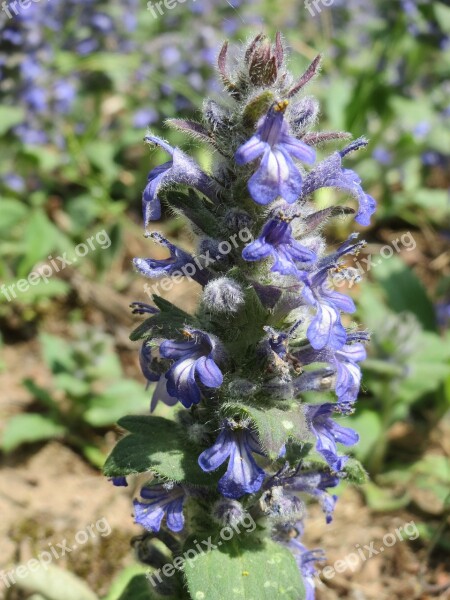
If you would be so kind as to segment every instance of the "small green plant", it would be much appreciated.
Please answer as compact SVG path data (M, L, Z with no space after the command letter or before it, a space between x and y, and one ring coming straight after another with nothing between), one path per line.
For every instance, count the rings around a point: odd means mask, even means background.
M142 413L148 408L148 395L141 384L124 376L120 362L113 350L112 339L103 333L81 330L78 340L70 341L47 334L41 334L41 347L45 362L51 372L51 385L44 388L31 379L25 379L23 383L33 396L34 401L29 412L13 416L6 424L0 447L6 452L10 452L22 444L37 442L57 438L79 450L87 460L96 466L103 465L105 458L102 448L103 444L102 429L108 427L120 417L126 407Z

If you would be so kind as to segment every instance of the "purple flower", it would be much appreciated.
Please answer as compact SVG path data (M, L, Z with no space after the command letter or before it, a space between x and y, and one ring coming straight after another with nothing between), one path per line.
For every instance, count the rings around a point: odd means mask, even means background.
M15 173L8 173L2 176L2 182L11 190L17 193L20 193L24 191L26 187L26 183L24 179L19 175Z
M347 338L347 342L341 349L337 350L326 348L319 350L315 350L310 346L306 346L292 354L304 365L319 362L324 362L334 367L336 375L336 381L335 390L339 401L339 405L342 410L345 407L349 408L355 401L359 392L361 379L361 370L357 363L366 359L366 351L364 345L360 342L368 340L368 335L362 332L348 334Z
M334 187L345 190L354 196L359 201L359 209L356 215L355 220L360 224L366 226L370 225L370 218L376 209L376 202L370 195L365 193L361 186L361 180L357 174L352 170L342 168L342 158L347 154L363 146L367 145L367 141L361 137L342 150L332 154L310 171L304 181L302 193L305 197L320 188L329 187Z
M248 493L254 493L259 490L265 477L265 472L255 462L252 453L262 454L260 446L251 431L243 424L237 424L231 421L224 421L221 431L213 446L202 453L198 460L200 467L207 472L216 470L229 458L226 474L220 479L218 487L221 494L228 498L237 499Z
M325 459L330 466L336 471L341 471L347 460L347 456L339 456L337 452L337 442L347 446L351 446L357 443L359 439L358 434L352 429L339 425L332 420L331 415L335 409L335 405L328 403L318 405L305 405L306 416L309 427L316 438L316 449Z
M275 260L271 270L286 275L299 275L299 271L297 263L309 263L315 261L317 257L315 253L302 245L293 238L292 228L288 220L280 217L276 217L270 219L264 226L259 237L244 248L242 255L245 260L250 261L256 261L264 259L270 256Z
M159 400L168 406L175 406L178 400L177 398L171 396L167 391L167 379L158 370L153 368L155 366L153 362L155 360L152 353L153 348L144 342L141 347L139 355L139 360L141 369L147 381L147 389L150 383L157 383L153 392L150 408L150 413L154 412Z
M318 499L326 518L327 523L331 523L333 513L337 499L337 495L332 495L328 493L327 488L336 487L340 481L338 477L325 472L317 472L301 473L288 477L283 480L283 484L286 490L304 493L314 496Z
M178 399L170 395L167 390L167 381L164 375L161 375L155 388L153 393L150 408L150 413L153 413L157 406L158 402L162 402L167 406L171 407L176 405Z
M183 505L186 496L184 488L180 485L166 484L161 485L155 485L141 488L140 495L146 502L134 499L133 503L135 511L135 522L141 525L149 531L156 532L160 530L162 519L166 516L168 529L174 532L178 532L182 530L184 526Z
M142 372L147 381L147 384L159 381L160 375L152 370L151 366L152 360L152 347L144 341L141 347L139 354L139 361Z
M289 204L295 202L302 191L302 175L292 159L294 158L312 165L315 159L315 151L303 142L289 134L287 123L284 118L284 114L288 101L285 100L273 106L268 113L260 120L256 133L238 149L235 155L236 162L241 166L262 156L259 167L249 180L248 185L249 191L254 201L260 204L268 204L281 195Z
M148 182L143 194L143 211L145 227L151 221L160 219L161 215L161 206L158 194L162 186L170 184L179 184L193 186L213 201L215 196L212 196L212 181L200 168L193 159L186 155L179 148L174 148L161 139L155 136L149 135L144 139L160 146L171 155L172 159L165 163L153 169L148 176Z
M67 113L70 109L75 99L76 95L76 90L73 84L66 80L58 80L54 86L54 90L55 108L58 112L63 113Z
M134 258L133 262L137 270L146 277L151 279L178 274L182 274L189 275L195 281L203 286L206 285L209 279L209 270L198 268L193 256L174 245L158 232L152 232L146 236L170 250L170 256L165 259L154 259ZM189 270L185 267L189 266Z
M352 299L334 290L328 280L329 271L339 267L339 259L346 254L356 253L363 246L365 242L355 242L356 234L352 234L347 241L340 246L337 251L321 259L315 272L302 278L305 284L302 291L303 300L308 304L316 308L316 313L307 330L307 336L313 348L319 350L328 346L329 349L337 350L343 347L346 342L347 336L340 319L340 310L352 314L356 309Z
M196 329L186 329L185 333L190 339L186 341L165 340L160 347L160 354L163 358L174 359L174 363L166 374L167 384L167 391L171 397L178 398L185 407L189 408L201 400L201 391L197 381L197 377L203 385L209 388L217 388L223 383L223 374L215 362L220 356L220 350L217 342L214 337Z
M351 313L355 311L354 301L342 294L333 290L328 281L328 274L327 270L321 270L312 277L310 285L305 285L302 291L302 296L307 303L316 308L316 313L309 325L307 331L307 336L313 348L317 349L321 349L327 346L332 349L339 349L346 343L346 333L340 319L340 310Z
M146 108L138 110L134 113L133 118L133 127L138 128L144 128L157 121L159 115L155 109L151 108Z
M315 600L315 586L314 579L317 574L315 563L325 561L325 555L322 549L308 550L296 537L286 544L293 554L296 560L298 567L301 572L306 594L303 600Z

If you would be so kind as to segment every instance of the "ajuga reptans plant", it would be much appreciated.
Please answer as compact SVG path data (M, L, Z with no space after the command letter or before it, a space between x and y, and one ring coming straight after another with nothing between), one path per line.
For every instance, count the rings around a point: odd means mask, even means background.
M284 46L280 34L273 43L260 34L237 57L232 70L226 42L218 57L219 74L228 96L221 104L208 98L204 103L201 122L172 119L168 124L209 145L214 154L209 175L180 149L149 133L145 141L166 151L169 160L151 171L142 197L145 228L160 218L163 203L185 219L198 243L192 254L171 243L158 231L147 232L149 239L167 249L167 259L135 258L135 267L145 278L173 277L174 286L186 275L203 287L197 312L192 315L155 294L153 306L137 301L132 310L147 317L131 336L141 341L140 360L145 379L154 383L151 412L160 401L173 408L173 419L151 416L127 416L118 423L130 433L118 442L104 469L116 485L136 485L135 520L146 529L154 551L147 553L147 562L156 568L175 560L175 569L158 570L148 577L154 591L176 598L218 600L229 598L313 598L317 564L325 559L321 549L308 550L300 541L306 520L306 501L315 497L330 522L337 498L332 492L342 478L358 482L365 476L361 465L341 452L337 445L353 446L359 436L341 420L352 412L362 377L358 363L365 358L364 344L368 336L351 321L354 302L334 285L359 276L347 261L364 246L355 232L334 249L328 249L321 231L330 218L347 218L368 226L376 202L362 189L358 175L347 166L349 154L367 145L363 137L349 142L345 133L312 131L318 111L317 100L304 94L304 87L319 69L318 56L298 81L286 71ZM325 187L339 188L352 197L352 207L334 206L316 210L313 192ZM319 160L315 148L331 143L342 148Z

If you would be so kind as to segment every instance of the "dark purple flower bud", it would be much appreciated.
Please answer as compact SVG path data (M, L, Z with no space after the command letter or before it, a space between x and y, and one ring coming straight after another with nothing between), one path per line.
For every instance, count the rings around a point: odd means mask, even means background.
M113 477L109 479L113 484L115 486L128 487L128 483L127 482L126 477Z
M252 453L263 454L259 443L245 423L238 424L229 420L223 422L221 431L216 441L212 447L204 451L199 457L199 465L204 471L209 472L217 469L228 459L228 466L225 475L220 479L218 487L221 494L228 498L237 499L246 494L250 494L259 490L265 477L265 472L255 462Z
M137 301L131 303L130 306L132 314L148 314L153 315L159 313L159 309L146 303L145 303Z
M184 526L183 506L186 496L184 488L179 485L169 484L146 486L141 489L140 494L144 501L135 499L133 503L135 510L135 522L141 525L147 530L155 533L160 530L162 519L166 516L167 528L174 532L178 532L182 530Z
M259 167L248 182L248 188L254 201L260 204L268 204L280 196L284 198L286 202L292 203L297 200L302 190L302 175L291 158L294 158L310 164L315 161L315 151L304 143L289 134L287 122L284 118L284 113L289 101L285 100L274 105L266 116L259 121L257 131L249 140L238 149L235 155L236 162L241 166L262 156Z

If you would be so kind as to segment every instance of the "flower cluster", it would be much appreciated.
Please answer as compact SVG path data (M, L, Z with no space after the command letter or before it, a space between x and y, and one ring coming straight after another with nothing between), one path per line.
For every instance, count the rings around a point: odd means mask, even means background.
M17 4L5 2L0 13L0 25L2 29L2 40L0 44L0 67L1 73L0 96L6 104L23 107L25 111L25 120L14 127L14 132L24 144L39 145L48 142L49 125L57 115L62 117L71 111L80 87L80 74L73 71L66 75L58 72L56 55L62 51L83 57L101 51L126 53L131 50L130 33L136 26L137 0L128 0L110 7L107 3L88 0L54 0L50 3L32 3L27 7L22 8ZM57 132L60 138L53 141L62 146L61 132Z
M136 521L157 535L165 515L167 529L183 536L193 532L187 514L200 498L204 521L208 520L220 500L262 519L273 538L291 549L304 577L309 599L314 597L314 563L323 557L319 551L309 552L299 540L304 524L307 498L317 498L329 523L338 497L328 491L354 472L354 463L340 448L355 445L359 436L338 417L352 412L361 384L360 362L365 359L364 343L369 338L346 317L356 311L352 299L333 288L333 278L351 277L353 272L346 261L364 246L355 232L333 251L328 251L321 230L330 218L353 216L360 225L368 225L376 203L363 189L359 177L345 164L348 154L368 144L363 137L347 144L344 148L318 161L316 146L348 137L348 133L311 131L318 109L315 100L300 93L319 68L319 56L297 82L287 73L282 38L278 34L274 44L260 34L244 50L231 75L228 68L226 43L219 54L219 73L232 102L221 105L212 100L205 100L202 122L183 121L179 128L210 145L215 151L213 167L209 175L180 150L151 134L146 140L166 150L171 160L150 172L143 196L145 226L160 218L163 205L168 204L186 217L198 239L196 253L219 247L221 241L247 227L252 233L252 242L232 249L226 259L190 275L202 288L201 302L195 316L154 295L155 308L137 302L133 311L148 316L133 337L142 339L140 362L147 381L155 382L151 410L161 401L169 406L181 405L175 413L181 428L185 453L195 465L193 475L171 477L170 469L160 457L135 503ZM134 261L138 272L151 279L170 275L195 257L169 242L155 231L147 236L168 249L168 259L139 258ZM344 191L357 203L356 208L333 206L319 210L314 208L313 192L326 186ZM120 451L114 450L107 474L118 478L133 471L129 464L120 470ZM288 542L282 535L290 530Z

